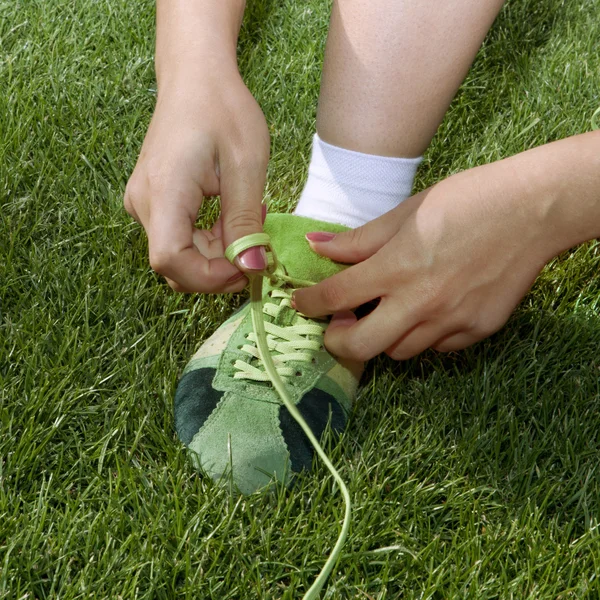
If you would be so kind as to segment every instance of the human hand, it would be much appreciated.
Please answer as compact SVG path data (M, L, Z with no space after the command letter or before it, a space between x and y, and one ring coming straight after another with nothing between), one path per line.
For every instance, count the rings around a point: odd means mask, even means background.
M399 207L362 227L337 235L329 241L321 241L323 236L307 234L313 250L336 261L356 264L312 287L295 290L294 305L303 314L314 317L335 313L325 337L325 345L334 355L364 361L384 352L396 360L408 359L431 347L441 351L460 350L484 338L501 328L553 253L545 235L542 213L509 159L455 175L405 201ZM379 297L381 301L374 311L360 321L348 310Z
M265 213L262 202L269 152L269 132L263 113L235 69L227 73L208 75L196 85L169 86L161 93L136 166L127 185L124 201L127 212L143 225L148 237L150 264L155 271L163 275L174 290L182 292L238 292L248 283L242 271L261 270L267 265L263 247L251 248L239 255L234 266L223 255L227 246L240 237L261 231ZM204 196L221 196L221 216L211 230L201 230L194 227Z

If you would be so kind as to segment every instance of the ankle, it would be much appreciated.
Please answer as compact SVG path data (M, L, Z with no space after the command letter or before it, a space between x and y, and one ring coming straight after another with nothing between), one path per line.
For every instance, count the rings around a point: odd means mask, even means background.
M411 195L414 178L422 157L412 158L400 158L371 155L348 150L326 143L315 133L307 182L294 214L348 226L353 228L361 226L391 210Z

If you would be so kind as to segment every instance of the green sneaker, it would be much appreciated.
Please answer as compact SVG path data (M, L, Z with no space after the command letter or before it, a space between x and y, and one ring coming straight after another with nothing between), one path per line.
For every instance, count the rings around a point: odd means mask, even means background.
M313 448L305 433L287 409L272 384L259 357L249 304L246 304L219 327L217 331L203 343L185 368L175 396L175 423L178 436L189 449L194 465L216 480L229 481L229 475L240 492L247 494L268 485L275 479L288 484L295 473L312 467ZM318 440L329 424L332 430L340 432L344 429L363 368L362 364L338 360L323 347L323 337L329 319L309 319L295 311L290 303L293 286L277 275L270 283L266 278L263 284L263 317L272 358L293 402ZM278 273L287 279L317 282L341 270L342 266L314 253L303 236L310 231L344 231L344 227L287 214L269 214L264 226L279 265Z

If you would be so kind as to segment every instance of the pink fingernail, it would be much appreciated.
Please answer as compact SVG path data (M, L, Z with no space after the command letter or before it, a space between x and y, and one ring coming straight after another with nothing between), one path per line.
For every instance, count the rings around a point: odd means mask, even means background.
M310 232L305 235L306 239L310 242L328 242L332 240L336 237L336 234L331 233L327 232Z
M244 277L244 273L240 272L237 273L229 279L228 278L227 283L232 283L237 281Z
M266 252L263 246L255 246L244 251L238 256L238 260L241 266L246 269L260 271L265 269L267 265L267 259Z
M290 301L291 307L295 310L297 310L295 296L296 292L293 292Z

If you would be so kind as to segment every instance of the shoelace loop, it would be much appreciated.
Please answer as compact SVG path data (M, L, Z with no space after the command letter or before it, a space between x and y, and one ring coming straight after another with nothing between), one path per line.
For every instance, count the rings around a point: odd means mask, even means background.
M282 312L292 310L291 299L291 291L280 288L275 288L269 293L274 302L265 302L262 306L263 314L273 318L275 322L264 321L265 330L267 334L267 345L272 356L278 375L285 380L298 374L297 369L289 364L291 362L309 363L314 361L316 353L323 350L323 339L326 323L312 323L298 314L294 324L283 326L276 324L276 320ZM250 343L244 345L239 349L248 355L246 360L237 360L234 365L237 370L233 377L237 379L246 379L258 381L270 381L268 374L263 370L248 361L254 359L261 360L258 350L256 333L252 332L247 338Z
M252 246L263 245L269 249L272 258L264 272L255 274L247 274L250 281L250 291L251 313L254 331L252 340L256 343L257 353L265 368L264 373L251 365L246 365L256 371L245 371L246 367L243 368L241 377L262 381L267 380L273 385L290 413L303 430L319 456L328 469L339 486L345 503L345 510L343 523L337 542L317 578L304 596L304 600L316 600L340 554L348 534L351 517L351 502L348 490L343 480L293 402L282 378L287 376L283 366L278 367L272 356L269 344L269 329L273 338L272 323L265 323L263 315L265 309L262 298L262 288L263 276L274 282L278 280L300 286L312 285L312 282L304 282L288 277L279 266L268 234L259 233L243 237L233 243L226 249L225 256L232 263L238 254ZM277 343L273 339L272 344ZM238 361L245 365L244 361Z

